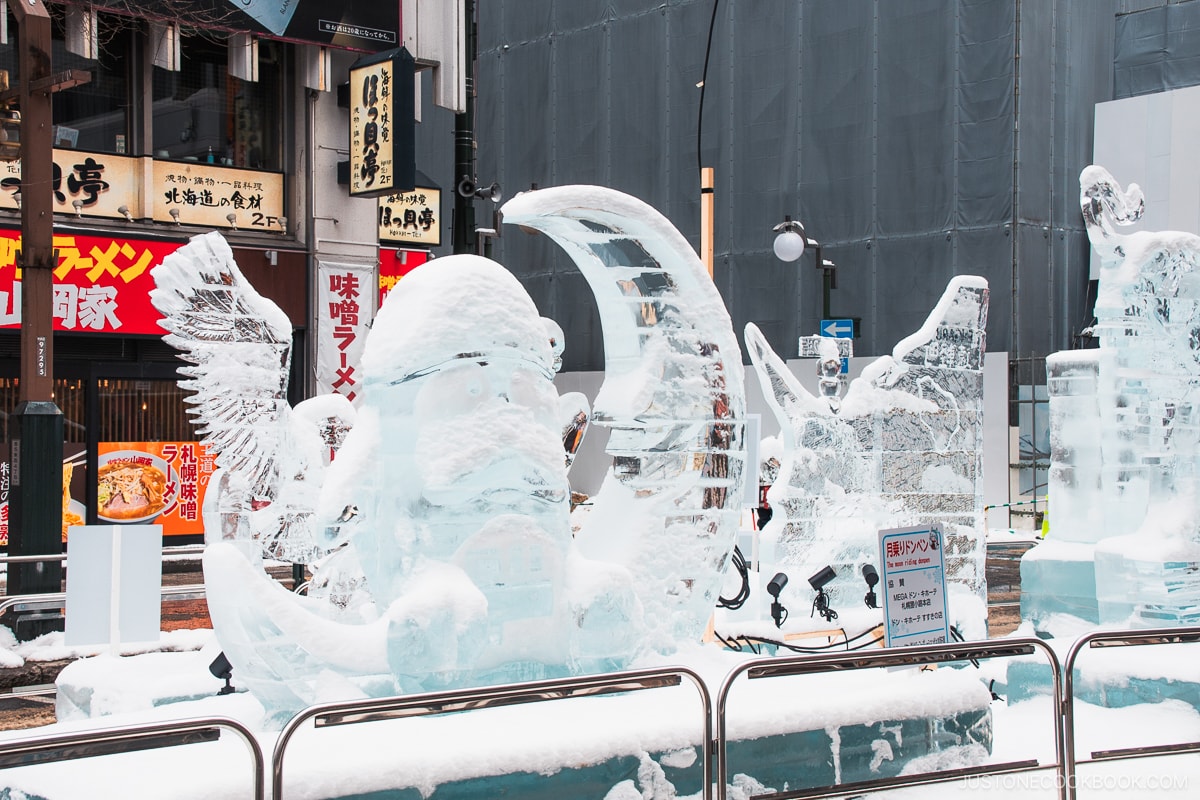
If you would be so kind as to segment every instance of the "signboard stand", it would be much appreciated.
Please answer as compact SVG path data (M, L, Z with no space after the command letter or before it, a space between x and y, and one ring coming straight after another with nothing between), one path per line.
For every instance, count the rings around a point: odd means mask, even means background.
M162 525L112 525L74 526L70 528L67 564L65 645L72 646L107 644L115 651L119 644L133 642L153 642L159 639L161 622Z
M944 644L949 641L949 624L946 596L943 537L940 528L934 525L879 530L881 577L884 601L885 647Z

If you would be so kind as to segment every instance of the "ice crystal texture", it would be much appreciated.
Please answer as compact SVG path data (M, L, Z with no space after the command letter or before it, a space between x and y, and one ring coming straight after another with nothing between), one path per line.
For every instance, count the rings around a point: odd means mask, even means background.
M953 279L921 329L898 343L890 354L873 361L849 386L844 397L814 397L800 384L753 324L746 326L746 343L766 397L781 425L785 456L768 498L776 513L770 524L793 578L812 576L828 563L840 576L826 587L832 606L861 604L865 586L859 574L863 564L879 565L878 530L912 524L941 523L946 535L946 577L959 594L984 599L986 593L982 528L982 374L988 291L985 279L961 275ZM960 613L981 608L977 602L960 605Z
M1118 233L1120 226L1136 223L1144 207L1142 192L1135 183L1125 191L1103 167L1090 166L1080 174L1081 206L1091 241L1101 262L1094 333L1099 349L1056 353L1047 360L1051 441L1051 539L1065 544L1023 564L1023 613L1045 630L1055 614L1068 614L1107 625L1167 625L1200 623L1200 508L1197 494L1200 462L1198 389L1200 377L1200 236L1177 232Z

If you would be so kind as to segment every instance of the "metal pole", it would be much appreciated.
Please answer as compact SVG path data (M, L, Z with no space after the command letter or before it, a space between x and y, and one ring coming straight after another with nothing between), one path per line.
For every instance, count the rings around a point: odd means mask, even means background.
M821 246L817 244L814 247L814 253L816 261L816 267L822 271L822 319L831 319L831 313L832 270L825 267Z
M701 244L700 251L701 259L707 270L710 280L713 276L714 246L714 222L715 202L714 169L710 167L701 168Z
M43 0L24 0L9 4L19 26L20 103L22 116L21 155L21 207L22 241L18 262L22 272L20 398L11 439L13 501L10 518L10 552L16 555L61 554L62 466L63 419L53 399L53 271L57 260L53 245L51 23ZM10 593L58 592L61 588L61 562L55 561L23 565L9 572L8 589Z
M453 219L453 254L478 253L475 237L475 212L473 204L476 178L475 169L475 81L474 77L476 52L475 0L464 0L464 18L466 27L464 69L464 78L466 87L464 112L455 116L455 203Z

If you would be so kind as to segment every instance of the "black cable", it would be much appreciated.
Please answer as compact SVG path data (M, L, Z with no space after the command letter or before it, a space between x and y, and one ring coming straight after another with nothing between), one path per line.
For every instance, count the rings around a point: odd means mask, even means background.
M965 639L954 625L949 625L949 632L952 640L954 640L965 644ZM974 658L969 658L969 660L977 669L980 668L980 664L978 660Z
M854 647L848 645L871 634L876 630L877 626L868 629L852 637L846 638L841 642L836 642L825 645L806 647L792 645L782 641L759 637L743 636L738 639L738 644L730 646L727 640L717 634L717 638L730 649L742 652L741 643L745 643L747 647L753 648L754 644L768 645L799 653L819 653L834 649L842 649L849 651L862 649L883 641L884 637L880 636ZM839 629L845 638L845 629Z
M697 130L697 156L698 174L703 168L701 148L703 111L708 67L714 28L718 10L719 0L714 0L708 33L700 91Z
M750 595L750 586L747 561L736 544L731 557L733 567L737 570L741 578L742 584L740 590L733 598L727 599L723 597L718 597L718 607L730 609L738 609L742 607Z

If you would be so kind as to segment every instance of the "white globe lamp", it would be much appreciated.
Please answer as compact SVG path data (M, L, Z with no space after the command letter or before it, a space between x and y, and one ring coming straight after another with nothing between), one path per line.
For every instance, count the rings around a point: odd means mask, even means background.
M805 237L788 227L778 233L773 244L774 255L782 261L787 262L797 261L803 254L805 247Z

